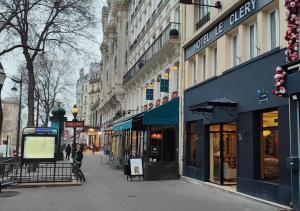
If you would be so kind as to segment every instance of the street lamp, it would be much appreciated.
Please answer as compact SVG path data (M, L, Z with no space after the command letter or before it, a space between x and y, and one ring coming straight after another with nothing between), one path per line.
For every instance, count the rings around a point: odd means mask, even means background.
M18 117L17 133L16 150L16 156L17 162L19 159L19 153L20 137L21 120L21 114L22 98L22 89L23 79L21 74L21 79L19 79L8 77L15 83L14 87L11 88L11 90L15 92L17 91L16 84L20 84L20 89L19 100Z
M6 76L5 71L4 73L4 69L0 61L0 116L1 114L0 119L0 140L1 138L2 126L3 118L2 105L1 96L1 92Z
M72 148L72 157L74 161L76 157L76 127L72 128L74 129L73 141ZM79 110L75 104L71 110L72 113L74 118L73 121L77 121L76 117L77 117L78 112L79 114Z

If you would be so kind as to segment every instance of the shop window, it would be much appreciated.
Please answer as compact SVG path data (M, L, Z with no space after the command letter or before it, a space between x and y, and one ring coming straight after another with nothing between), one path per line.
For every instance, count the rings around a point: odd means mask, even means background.
M279 178L279 147L278 124L278 111L271 111L262 113L260 117L261 121L260 138L260 172L261 179L274 182L278 182Z
M198 140L199 140L197 132L197 127L196 122L190 122L192 123L188 123L188 132L187 149L187 165L190 166L196 166L197 148L198 148L197 145Z
M278 45L279 39L279 35L278 18L277 11L273 11L269 13L268 17L268 21L269 39L269 49L271 50L277 47Z
M253 24L249 26L249 57L250 59L254 58L257 54L257 46L256 29L256 24Z

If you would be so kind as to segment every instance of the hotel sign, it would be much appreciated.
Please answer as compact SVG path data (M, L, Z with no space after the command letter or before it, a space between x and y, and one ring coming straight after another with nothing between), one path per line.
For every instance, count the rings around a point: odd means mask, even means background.
M210 44L235 27L243 21L273 1L271 0L248 0L243 4L231 13L225 17L225 18L216 24L211 28L203 33L201 33L201 35L197 40L187 47L185 49L185 57L186 61L188 59Z

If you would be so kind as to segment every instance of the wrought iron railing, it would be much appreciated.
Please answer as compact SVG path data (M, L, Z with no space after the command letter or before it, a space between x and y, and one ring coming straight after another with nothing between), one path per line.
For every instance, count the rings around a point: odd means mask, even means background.
M179 34L180 32L180 23L171 22L162 32L158 37L152 44L144 53L138 60L131 68L123 77L123 84L125 84L142 68L144 64L146 64L160 49L164 47L164 46L171 38L170 32L174 29L178 31ZM177 39L180 39L180 36L178 36Z
M82 176L83 174L76 164L75 165L71 163L53 162L26 163L21 164L16 162L0 162L0 181L2 185L9 182L16 183L47 183L56 182L54 183L63 182L70 182L78 180L82 180Z

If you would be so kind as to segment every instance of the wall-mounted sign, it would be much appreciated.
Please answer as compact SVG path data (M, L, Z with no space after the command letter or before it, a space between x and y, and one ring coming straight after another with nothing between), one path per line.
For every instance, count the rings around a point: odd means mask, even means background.
M257 93L257 95L259 99L259 104L268 103L268 92L264 90L258 90Z
M66 127L73 127L71 128L78 127L84 127L84 121L66 121Z
M151 146L151 155L153 155L157 156L159 153L159 147L157 146Z
M208 29L208 30L201 33L197 40L195 40L192 44L185 48L185 59L187 60L188 59L197 53L211 43L235 27L243 21L273 1L271 0L248 0L243 4L228 15L222 20Z
M160 92L164 92L167 93L169 92L169 80L167 79L161 79L160 84Z
M146 89L146 100L153 100L153 96L154 90L152 89Z

